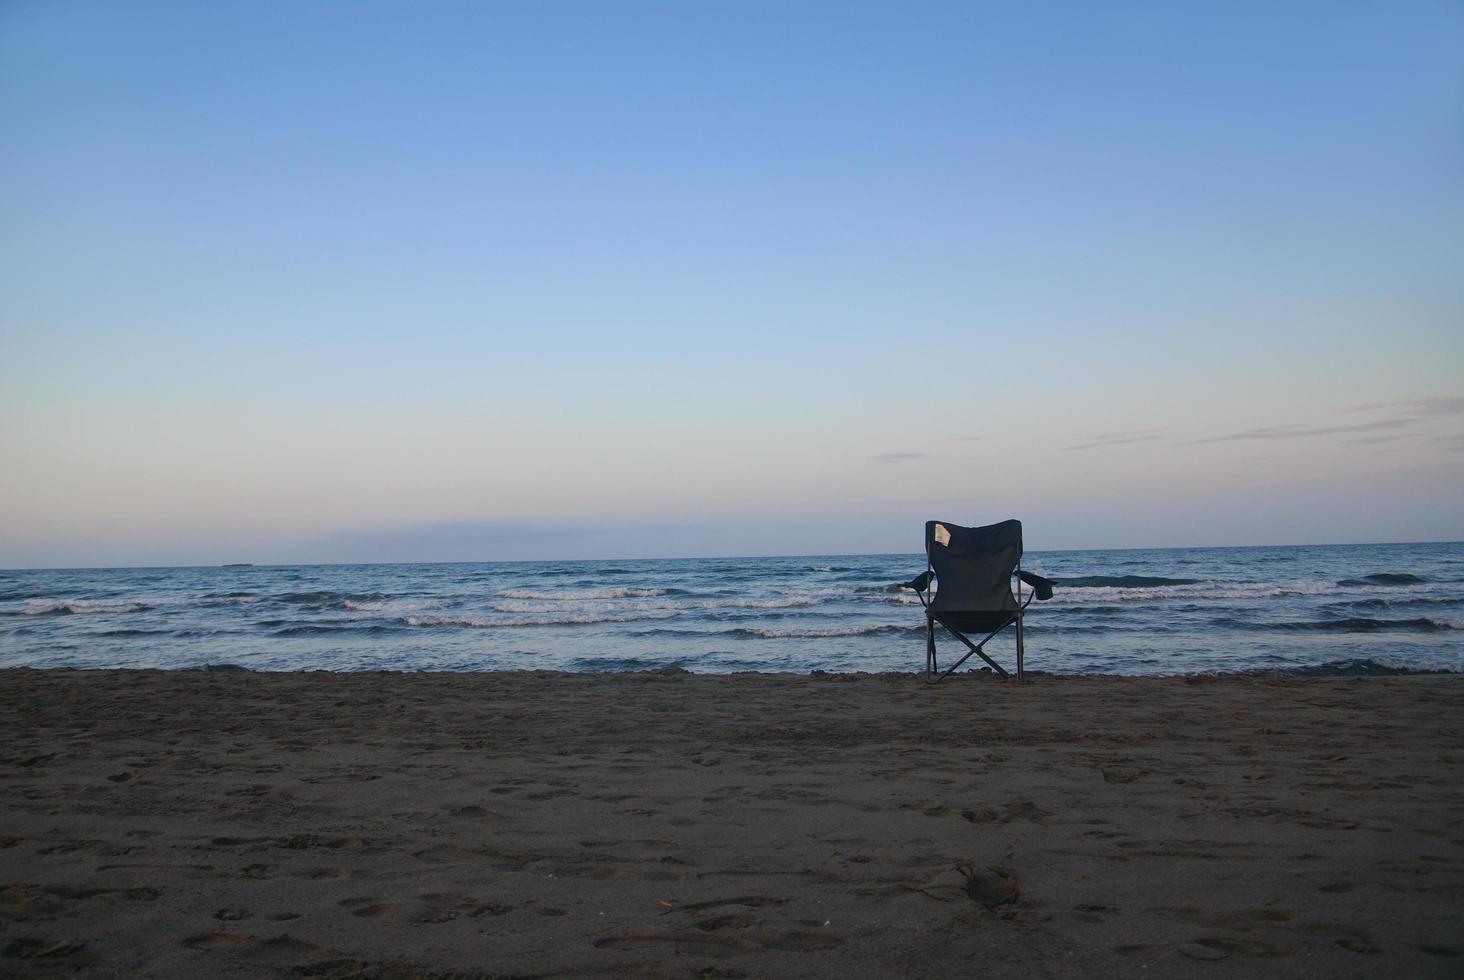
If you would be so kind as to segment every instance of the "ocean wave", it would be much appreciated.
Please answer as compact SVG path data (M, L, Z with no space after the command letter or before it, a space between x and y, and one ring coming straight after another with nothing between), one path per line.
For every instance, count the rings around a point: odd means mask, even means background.
M608 657L604 658L582 657L571 660L562 668L574 672L639 672L692 673L686 668L684 660L667 661L635 657Z
M1070 603L1128 603L1179 599L1205 602L1333 595L1338 594L1337 587L1329 581L1302 580L1289 582L1229 582L1201 580L1189 585L1159 586L1136 588L1114 587L1071 587L1058 583L1053 605L1066 608Z
M417 600L407 599L370 601L348 599L342 601L341 608L352 611L369 612L400 613L415 612L446 608L453 603L445 600Z
M576 566L535 568L532 573L534 577L573 577L590 579L604 577L638 574L646 574L645 569L639 570L615 566L603 567L589 567L594 562L587 562Z
M311 591L309 592L294 592L273 596L277 601L299 605L330 605L352 596L333 591ZM373 596L361 595L353 598L368 599Z
M1384 572L1370 574L1354 578L1341 579L1336 583L1340 586L1351 587L1378 585L1391 586L1421 584L1425 584L1428 580L1420 576L1409 573L1403 573Z
M0 611L0 615L23 616L78 615L97 614L120 614L150 610L151 605L141 602L123 602L96 600L60 600L31 598L26 600L24 609Z
M924 625L881 624L874 626L860 626L821 628L802 628L792 627L783 629L744 627L721 631L719 635L766 639L810 639L902 634L924 633Z
M325 624L302 624L284 627L269 634L275 637L302 637L320 635L355 634L368 635L376 635L400 631L400 627L380 624L344 624L329 623Z
M1128 575L1119 576L1090 576L1070 578L1054 579L1055 585L1060 588L1115 588L1136 589L1169 586L1182 586L1199 584L1201 580L1189 578L1170 578L1154 576Z
M667 619L676 615L675 611L647 611L622 614L577 614L569 613L565 614L503 618L472 616L453 616L431 617L407 616L404 621L409 626L425 628L484 628L482 629L588 625L602 623L615 623Z
M1464 607L1464 597L1456 596L1432 596L1408 594L1400 598L1385 598L1377 597L1328 603L1323 607L1331 609L1399 609L1424 606L1443 606Z
M508 599L569 602L633 598L648 598L666 596L688 595L693 594L682 589L668 588L631 587L606 587L586 589L547 591L528 589L507 589L497 593L502 597Z
M1397 620L1390 620L1367 618L1349 618L1334 620L1275 622L1256 621L1230 617L1212 619L1210 624L1223 627L1262 631L1313 632L1372 632L1391 631L1414 632L1439 632L1452 630L1456 627L1448 623L1422 617Z
M1444 669L1418 668L1399 666L1367 658L1359 658L1298 667L1284 670L1280 673L1301 676L1398 676L1455 673Z
M542 600L520 600L491 602L487 607L493 611L508 614L543 614L547 609L561 615L577 612L595 615L614 613L665 611L704 611L710 614L725 610L778 610L800 608L817 605L820 600L809 596L792 596L784 598L730 598L685 599L678 596L669 595L654 597L663 601L650 601L639 599L559 599L549 602Z
M354 592L322 590L287 593L269 597L276 601L296 605L308 610L342 610L362 612L384 612L391 613L420 611L447 607L451 602L438 598L425 598L420 595L383 592ZM240 601L258 601L256 598Z

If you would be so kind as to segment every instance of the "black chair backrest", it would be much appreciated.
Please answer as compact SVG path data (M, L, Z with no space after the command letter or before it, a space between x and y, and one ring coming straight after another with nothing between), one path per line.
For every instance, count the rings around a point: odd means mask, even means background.
M1011 578L1022 556L1022 533L1020 521L1013 519L989 526L969 528L942 521L927 522L925 528L926 552L939 584L931 605L932 610L938 612L983 612L1016 611L1018 606L1011 588Z

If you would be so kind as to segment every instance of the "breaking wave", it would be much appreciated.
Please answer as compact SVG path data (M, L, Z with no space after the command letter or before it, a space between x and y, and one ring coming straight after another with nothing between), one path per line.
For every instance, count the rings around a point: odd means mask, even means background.
M408 616L404 621L408 626L427 628L442 628L459 627L488 629L551 626L570 626L666 619L677 614L672 611L659 611L647 610L622 614L596 614L592 613L511 617L454 616L430 617Z
M1456 628L1447 623L1421 617L1409 619L1391 620L1367 618L1290 622L1273 622L1253 621L1230 617L1222 617L1211 621L1213 625L1233 628L1262 631L1309 632L1376 632L1391 631L1414 632L1438 632L1452 630Z
M765 639L810 639L924 633L925 628L922 624L913 626L892 624L882 624L874 626L815 628L767 628L743 627L722 631L720 635Z
M1290 675L1323 677L1328 676L1399 676L1454 673L1445 669L1413 668L1384 663L1370 658L1359 658L1298 667L1279 672Z
M1370 574L1355 578L1340 579L1337 584L1340 586L1353 587L1375 585L1382 585L1391 586L1402 585L1425 584L1428 580L1415 574L1403 573L1384 572Z
M278 629L269 635L276 637L305 637L322 635L347 634L374 635L401 631L400 627L378 624L365 625L329 624L301 624Z
M95 614L118 614L144 611L153 607L143 602L130 602L74 600L27 599L24 608L20 610L0 611L0 615L23 616L78 615Z
M440 600L416 600L406 599L371 601L346 599L341 604L342 608L352 611L370 612L403 613L424 611L445 608L451 605L451 602Z
M1191 585L1199 584L1201 580L1189 578L1171 578L1152 576L1130 575L1120 576L1089 576L1054 580L1056 586L1072 588L1120 588L1131 589Z
M608 587L595 589L545 591L529 589L507 589L498 593L501 597L509 599L547 601L578 601L635 598L647 598L664 596L691 595L686 590L666 588Z

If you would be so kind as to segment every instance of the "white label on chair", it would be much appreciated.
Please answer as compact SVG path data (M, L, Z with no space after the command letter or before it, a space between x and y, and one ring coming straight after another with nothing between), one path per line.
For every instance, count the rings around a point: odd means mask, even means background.
M936 523L934 529L934 539L936 543L944 546L948 546L950 541L950 534L947 528L940 523Z

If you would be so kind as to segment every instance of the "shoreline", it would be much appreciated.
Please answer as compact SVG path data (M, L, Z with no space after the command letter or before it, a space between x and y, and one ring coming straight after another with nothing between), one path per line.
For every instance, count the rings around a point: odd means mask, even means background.
M172 667L128 666L121 667L0 665L0 678L17 671L137 674L141 672L280 675L409 676L423 674L465 676L525 675L540 676L631 676L648 675L723 678L741 677L909 679L921 680L926 676L923 670L779 670L696 671L679 664L632 669L574 670L513 668L461 670L450 668L331 670L314 668L262 669L231 662L221 662ZM1070 673L1028 669L1025 674L1030 680L1123 679L1159 681L1221 679L1311 678L1464 677L1464 670L1421 667L1398 667L1370 659L1334 661L1313 665L1284 668L1140 674L1118 673ZM958 672L939 683L948 684L958 677L1016 681L1014 673L1004 678L985 667Z
M926 686L918 674L294 672L10 668L0 673L0 856L0 963L14 976L242 976L401 977L436 973L572 976L864 976L1005 973L1198 976L1455 976L1464 965L1458 926L1464 879L1464 676L1449 674L1389 676L1199 675L1152 677L1032 674L1023 686L975 673Z

